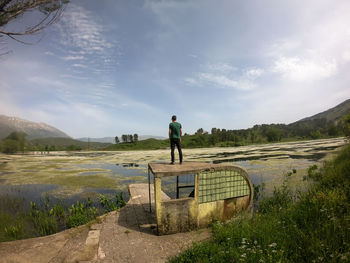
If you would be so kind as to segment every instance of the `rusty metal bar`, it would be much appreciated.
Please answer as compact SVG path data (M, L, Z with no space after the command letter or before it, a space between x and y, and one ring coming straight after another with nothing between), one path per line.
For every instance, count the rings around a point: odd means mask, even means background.
M176 197L178 200L179 196L179 176L177 176L176 179Z
M148 181L149 195L149 206L150 212L152 212L151 207L151 190L150 183L151 183L150 180L151 182L150 177L150 169L148 166Z

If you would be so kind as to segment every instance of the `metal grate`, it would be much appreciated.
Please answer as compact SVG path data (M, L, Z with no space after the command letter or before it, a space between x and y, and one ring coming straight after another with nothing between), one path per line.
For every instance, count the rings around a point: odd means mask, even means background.
M198 191L199 203L211 202L214 201L243 196L250 194L250 190L249 185L245 177L241 175L238 171L230 170L223 170L221 171L213 171L203 172L199 173L198 182Z

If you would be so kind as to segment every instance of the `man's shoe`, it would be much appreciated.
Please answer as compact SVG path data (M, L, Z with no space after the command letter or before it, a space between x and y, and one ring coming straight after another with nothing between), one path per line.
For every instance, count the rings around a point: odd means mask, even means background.
M171 162L171 165L174 165L174 162Z
M181 160L180 165L182 165L182 161Z

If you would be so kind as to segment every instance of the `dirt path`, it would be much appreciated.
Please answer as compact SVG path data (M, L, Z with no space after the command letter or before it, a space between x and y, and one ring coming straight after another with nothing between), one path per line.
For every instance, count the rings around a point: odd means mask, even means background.
M118 212L112 212L100 218L97 223L86 225L50 236L17 241L0 243L0 262L9 263L22 262L49 263L68 262L94 262L98 263L111 262L166 262L169 257L174 256L189 246L193 243L206 239L210 236L210 231L206 229L184 233L162 236L157 236L156 231L154 213L149 213L149 205L144 197L144 193L139 192L135 189L127 205Z

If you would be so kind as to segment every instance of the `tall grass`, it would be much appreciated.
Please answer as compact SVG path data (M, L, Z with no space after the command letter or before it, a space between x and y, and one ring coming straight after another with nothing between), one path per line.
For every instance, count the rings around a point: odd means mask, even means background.
M0 242L32 237L49 235L65 229L74 227L85 224L94 219L99 215L115 210L118 210L126 204L121 193L115 196L115 198L108 198L103 195L99 195L99 204L94 204L89 198L87 201L83 202L78 201L69 207L66 207L60 202L54 205L51 204L49 198L45 198L40 206L34 202L30 202L30 211L28 212L21 211L19 214L9 213L14 211L4 212L0 212Z
M334 160L325 163L321 169L314 166L309 169L307 179L315 182L307 192L293 193L285 184L279 189L275 189L273 196L269 198L264 198L260 203L259 210L253 218L233 221L226 223L215 223L212 227L213 236L211 240L195 245L175 258L170 259L170 262L350 262L350 145L347 145Z

